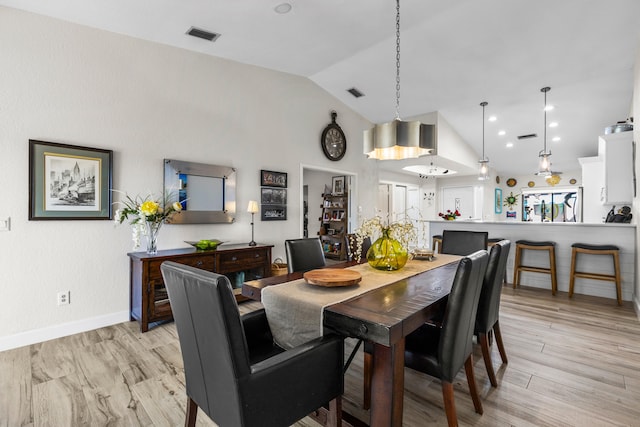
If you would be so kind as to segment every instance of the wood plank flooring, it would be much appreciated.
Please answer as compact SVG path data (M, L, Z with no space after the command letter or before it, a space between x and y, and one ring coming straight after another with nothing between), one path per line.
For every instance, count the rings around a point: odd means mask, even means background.
M614 300L577 295L570 301L562 291L552 298L549 290L522 288L515 290L508 286L503 289L501 323L509 364L502 365L495 344L492 355L499 382L498 389L490 386L479 349L474 354L475 369L484 408L483 416L474 413L463 370L455 381L456 405L461 426L497 427L508 426L528 427L539 426L640 426L640 324L630 304L618 308ZM137 322L121 324L0 353L0 427L40 426L179 426L184 424L185 399L181 356L174 323L162 324L141 335ZM404 426L446 426L439 380L407 369L405 378ZM368 413L362 409L362 354L361 350L345 376L344 409L362 419L367 419ZM204 414L200 412L197 426L215 426ZM260 303L241 303L241 311L255 309ZM318 426L313 420L304 419L295 426ZM349 351L355 341L346 340Z

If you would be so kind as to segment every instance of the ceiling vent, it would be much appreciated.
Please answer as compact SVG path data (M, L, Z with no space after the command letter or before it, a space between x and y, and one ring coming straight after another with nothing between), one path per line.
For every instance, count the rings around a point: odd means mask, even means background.
M537 136L537 134L533 133L534 134L529 134L517 136L517 139L520 140L525 139L536 138Z
M364 96L364 94L354 87L347 90L347 92L348 92L356 98L358 98Z
M191 36L199 38L210 41L215 41L222 35L220 34L211 32L201 29L194 27L192 27L185 33Z

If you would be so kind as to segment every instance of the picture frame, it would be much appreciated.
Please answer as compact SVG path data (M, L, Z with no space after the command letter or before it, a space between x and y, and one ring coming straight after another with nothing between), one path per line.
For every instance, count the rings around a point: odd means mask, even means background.
M29 220L112 220L112 172L113 151L89 147L35 140L29 140Z
M332 177L332 195L341 195L345 194L345 176L336 176Z
M496 188L495 191L495 210L494 210L496 214L501 214L502 212L503 201L502 196L502 189L500 188Z
M261 190L261 205L271 205L275 204L280 205L287 205L287 190L283 188L278 188L262 187Z
M260 186L287 188L287 173L265 170L261 170L260 178Z
M287 220L287 211L285 205L261 205L261 221L266 221Z

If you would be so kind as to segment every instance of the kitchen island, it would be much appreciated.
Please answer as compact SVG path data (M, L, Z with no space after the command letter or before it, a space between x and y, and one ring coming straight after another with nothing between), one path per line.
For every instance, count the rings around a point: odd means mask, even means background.
M622 296L624 301L633 301L634 295L635 272L636 224L606 223L577 223L502 221L491 222L487 221L466 221L462 220L448 221L440 220L426 221L429 226L429 236L441 234L445 230L487 231L490 238L508 238L512 243L507 265L507 281L512 284L515 253L515 242L519 240L552 241L556 243L557 282L559 291L568 292L569 287L572 243L603 244L617 245L620 249L620 263L622 279ZM576 280L574 293L611 298L615 304L616 295L615 284L611 282L581 278ZM613 270L613 263L610 256L578 256L578 269L611 274ZM520 285L551 289L549 274L521 272ZM541 251L526 251L525 258L527 265L548 266L548 253Z

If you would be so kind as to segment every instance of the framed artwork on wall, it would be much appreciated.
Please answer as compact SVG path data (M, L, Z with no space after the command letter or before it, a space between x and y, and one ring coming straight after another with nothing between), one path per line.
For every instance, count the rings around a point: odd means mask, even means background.
M287 205L287 190L283 188L275 188L261 187L261 204L266 205L278 204L283 205Z
M274 187L287 188L287 173L264 170L261 170L261 179L260 184L261 186Z
M336 176L332 178L332 195L343 195L345 192L345 176Z
M495 192L495 213L497 214L501 214L502 212L502 205L503 207L502 198L502 189L496 187Z
M261 220L264 221L287 220L287 211L285 205L261 205Z
M112 220L112 202L111 197L113 152L109 150L34 140L29 140L29 220Z

